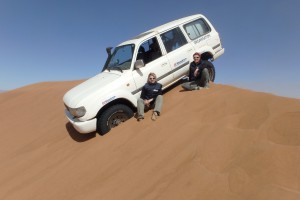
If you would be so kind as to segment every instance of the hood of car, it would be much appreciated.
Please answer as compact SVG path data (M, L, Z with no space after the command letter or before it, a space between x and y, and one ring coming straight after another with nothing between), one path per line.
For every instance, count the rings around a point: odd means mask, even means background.
M101 93L101 89L105 88L109 83L111 83L120 77L120 75L115 73L107 72L103 72L87 80L73 88L66 93L63 98L64 103L69 107L74 108L76 108L80 102L86 98L90 97L92 95L99 93L99 90Z

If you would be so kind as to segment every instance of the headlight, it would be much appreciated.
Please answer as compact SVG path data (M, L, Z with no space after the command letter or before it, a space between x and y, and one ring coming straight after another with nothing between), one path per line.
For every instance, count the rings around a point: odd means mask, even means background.
M66 106L68 111L74 116L78 118L84 116L86 112L86 110L84 106L82 106L78 108L71 108Z

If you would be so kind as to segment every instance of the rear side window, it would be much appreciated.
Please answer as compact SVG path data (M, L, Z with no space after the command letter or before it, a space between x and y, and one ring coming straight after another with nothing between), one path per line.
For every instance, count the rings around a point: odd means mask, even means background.
M179 27L176 28L171 30L160 35L166 49L166 50L168 53L186 44L187 42L187 41Z
M192 22L185 25L184 24L184 28L190 39L193 40L202 36L210 32L211 30L207 23L206 23L204 19L199 19L197 20Z
M137 60L142 59L144 62L146 64L153 61L162 56L161 50L156 37L154 37L146 41L141 44L138 50L137 59Z

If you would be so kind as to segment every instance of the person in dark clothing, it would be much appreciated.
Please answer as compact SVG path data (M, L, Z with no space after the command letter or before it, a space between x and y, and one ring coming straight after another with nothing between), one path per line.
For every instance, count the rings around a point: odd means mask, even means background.
M189 77L189 82L186 82L180 85L186 90L198 90L204 88L208 89L209 87L209 73L207 67L207 61L202 61L201 58L201 54L197 52L193 54L193 58L194 60L190 65L189 74L188 79Z
M145 106L149 107L153 105L154 105L154 108L153 113L151 118L153 121L157 119L158 116L160 116L163 101L162 90L162 85L156 81L156 74L151 72L148 76L148 80L146 84L143 86L140 98L137 101L137 109L138 115L137 120L140 121L144 119L144 112Z

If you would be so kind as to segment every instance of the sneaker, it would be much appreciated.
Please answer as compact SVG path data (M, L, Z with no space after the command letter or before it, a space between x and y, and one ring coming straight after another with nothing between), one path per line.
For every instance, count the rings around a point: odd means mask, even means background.
M209 83L206 83L204 87L205 89L209 89L210 85L209 87Z
M205 85L204 87L198 87L197 90L208 89L209 89L209 85Z
M196 90L200 90L200 88L201 87L197 86L193 89Z
M206 85L202 88L206 89L209 89L209 85Z
M137 119L137 121L141 121L145 118L142 116L138 116Z
M156 120L158 116L157 112L154 111L151 118L154 122Z

